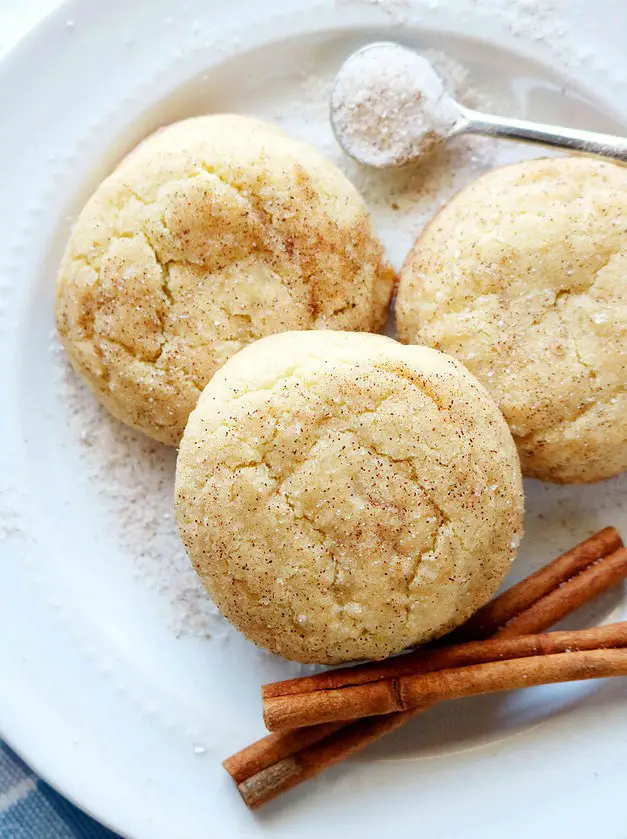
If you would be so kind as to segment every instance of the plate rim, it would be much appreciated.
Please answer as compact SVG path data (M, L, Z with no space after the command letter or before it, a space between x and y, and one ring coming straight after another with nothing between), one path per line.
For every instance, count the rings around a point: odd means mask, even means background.
M0 90L7 77L11 75L12 69L27 58L37 46L46 40L53 27L64 25L69 16L83 14L87 6L84 0L63 0L57 8L50 11L22 38L12 47L0 63ZM71 801L109 828L123 835L126 827L110 817L110 813L103 813L99 808L83 802L82 798L75 797L72 789L58 783L45 765L39 766L39 762L36 754L26 753L20 748L20 738L12 737L11 731L3 731L3 737L20 756L43 778ZM52 50L52 41L49 46ZM0 701L2 696L0 691Z

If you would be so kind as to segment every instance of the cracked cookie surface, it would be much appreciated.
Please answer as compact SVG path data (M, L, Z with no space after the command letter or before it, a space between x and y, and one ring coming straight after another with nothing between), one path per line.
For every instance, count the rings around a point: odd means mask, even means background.
M382 336L355 333L310 331L267 337L239 352L213 377L190 416L177 461L176 505L179 528L191 560L219 608L248 638L282 656L305 662L332 663L367 658L381 658L440 635L462 622L494 593L510 566L521 534L523 502L518 454L503 418L483 387L455 360L428 348L403 346Z
M575 157L528 161L491 172L464 189L433 220L418 239L401 272L397 310L397 324L401 341L433 346L461 360L488 389L503 411L518 446L523 470L527 476L563 483L596 481L627 471L627 169L612 163Z
M235 352L261 336L287 330L320 328L377 331L383 326L395 278L373 233L363 200L341 172L312 148L292 140L272 125L248 117L220 115L193 118L167 127L140 144L96 190L75 225L58 277L56 310L58 331L75 368L85 377L106 407L119 419L164 443L176 445L198 396L215 371Z

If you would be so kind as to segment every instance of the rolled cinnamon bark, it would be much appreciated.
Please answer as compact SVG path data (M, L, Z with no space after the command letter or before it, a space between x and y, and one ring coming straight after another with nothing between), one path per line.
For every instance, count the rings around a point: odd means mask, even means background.
M274 731L390 713L476 693L505 691L519 687L624 674L620 667L614 672L606 672L607 668L620 663L621 659L595 654L622 648L627 662L627 621L587 630L558 632L512 638L498 638L452 647L448 650L432 651L428 671L398 674L388 679L334 689L268 698L264 704L264 719L269 729ZM595 653L586 660L584 652ZM597 659L599 663L597 670L592 666Z
M455 642L485 638L491 635L498 629L511 621L517 615L529 609L532 605L550 592L558 590L561 585L581 572L600 559L613 553L623 546L622 540L615 527L606 527L563 554L544 567L513 586L481 608L464 624L451 634L450 640Z
M627 548L620 549L588 566L585 571L566 581L544 597L537 601L525 611L513 618L495 633L496 637L505 638L535 631L534 627L545 630L623 579L627 576Z

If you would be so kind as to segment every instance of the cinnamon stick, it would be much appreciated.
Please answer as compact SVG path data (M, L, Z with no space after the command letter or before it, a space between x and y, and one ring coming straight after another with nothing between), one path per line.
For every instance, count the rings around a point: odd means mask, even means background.
M415 710L362 719L350 724L342 723L342 728L320 742L304 748L238 783L238 789L248 807L255 809L331 767L388 733L402 726L418 713L417 709Z
M607 527L560 556L543 568L516 584L482 608L468 621L446 638L447 642L481 639L492 635L550 592L559 591L559 586L595 562L621 547L623 542L614 527ZM312 676L266 684L262 688L262 699L293 693L301 693L306 690L327 689L392 677L396 674L401 662L405 662L411 671L411 657L415 655L422 656L422 650L415 654L407 654L378 662L329 670ZM552 611L556 606L556 602L548 602L543 608L549 622L542 625L541 629L547 628L562 618L550 620ZM539 630L529 629L529 625L535 625L536 614L518 631L514 628L512 634L525 634ZM567 613L573 610L567 602L570 595L558 597Z
M451 634L450 638L455 641L484 639L512 620L514 616L526 610L543 597L600 559L616 551L623 546L622 539L614 527L607 527L577 545L534 573L513 586L481 608L467 621Z
M545 629L559 621L627 576L627 548L622 548L592 564L583 572L564 583L505 624L495 635L501 638L512 637L529 632Z
M425 709L417 708L413 710L375 717L370 717L341 727L328 737L313 743L305 743L311 729L298 729L292 732L283 732L268 735L225 762L232 766L238 766L242 780L238 782L238 788L246 804L253 809L271 801L282 793L313 777L391 731L404 725ZM527 581L542 582L547 587L539 592L542 597L550 591L548 575L537 573L515 585L517 591L515 602L510 605L511 613L504 618L506 622L522 611L518 604L525 602ZM244 760L231 763L239 755L248 755L252 758L248 766ZM282 757L275 761L274 756L278 751L281 739L286 745L281 751ZM562 563L565 554L546 567ZM594 543L599 533L586 542ZM265 772L281 764L275 772ZM604 547L607 543L605 536L600 542ZM617 533L611 527L605 530ZM573 563L573 567L579 563L577 558ZM494 629L500 628L495 622ZM293 749L288 756L288 748Z
M293 731L273 733L255 742L226 759L223 763L224 767L236 783L241 783L269 767L297 752L323 740L339 730L345 728L345 722L337 722L319 725Z
M399 683L399 703L402 710L451 699L555 683L623 676L627 676L627 649L606 649L536 656L528 658L494 662L449 670L445 670L413 677L404 677Z
M520 636L496 634L490 639L421 650L387 660L384 665L373 670L367 664L337 671L332 688L322 687L315 677L304 677L288 682L288 693L264 697L264 706L272 706L272 699L282 696L299 695L366 684L379 681L499 660L517 658L568 651L627 647L627 621L587 629L556 631L548 633L531 633Z
M512 638L499 638L455 646L445 650L429 651L413 673L407 671L388 679L334 689L302 693L270 698L264 702L264 719L269 729L276 730L353 719L411 709L416 706L477 693L502 691L521 686L596 677L592 675L578 675L585 671L585 657L578 657L580 652L601 652L622 647L627 655L627 621L586 630L558 632ZM598 675L622 675L622 671L606 674L601 670ZM436 678L439 671L443 674L441 679Z

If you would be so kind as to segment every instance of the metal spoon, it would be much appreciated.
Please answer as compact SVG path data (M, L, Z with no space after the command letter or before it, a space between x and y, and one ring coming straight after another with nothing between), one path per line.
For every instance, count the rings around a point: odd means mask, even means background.
M627 138L560 126L542 124L530 121L484 114L461 105L445 93L443 82L431 65L414 51L393 42L376 42L359 49L347 59L336 76L331 97L331 122L337 140L347 154L362 164L382 168L390 168L412 163L440 144L464 134L473 134L517 140L581 152L627 162ZM380 130L384 131L388 149L395 142L394 132L402 132L403 137L396 137L396 148L404 148L405 154L370 153L364 139L355 128L355 119L361 114L364 121L362 128L375 145L381 142ZM403 67L408 87L414 93L405 97L406 114L399 105L399 80L390 75L389 89L386 89L385 74L395 62ZM415 143L402 144L405 136L417 122L415 108L418 101L423 103ZM371 96L370 115L364 107L363 90L367 92L369 83L377 83L376 96ZM431 118L444 110L448 116L447 120L439 122L430 133L425 133L424 128ZM359 90L355 87L358 70L375 77L363 79L363 88ZM355 94L355 102L347 101L352 90ZM412 79L407 77L413 66L416 70ZM386 116L392 115L382 129Z

